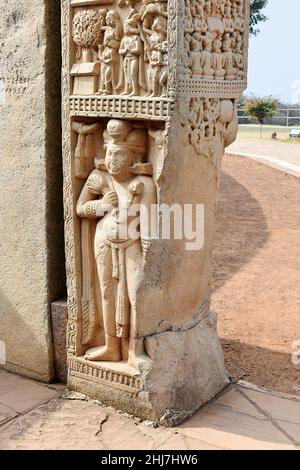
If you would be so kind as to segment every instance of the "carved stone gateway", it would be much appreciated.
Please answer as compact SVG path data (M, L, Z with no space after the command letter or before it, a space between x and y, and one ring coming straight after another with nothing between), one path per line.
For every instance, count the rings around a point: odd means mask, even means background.
M66 250L68 283L68 383L69 387L133 414L169 425L181 422L218 393L229 382L216 329L216 314L210 310L211 275L211 257L217 192L224 148L234 141L237 130L237 100L246 86L249 0L63 0L63 141ZM185 226L181 228L175 213L178 208L185 223L198 231L194 236L204 242L193 245ZM176 222L166 237L165 208L170 208ZM199 225L199 208L204 208L203 235ZM127 230L128 226L137 228L135 234ZM187 217L184 209L193 207Z

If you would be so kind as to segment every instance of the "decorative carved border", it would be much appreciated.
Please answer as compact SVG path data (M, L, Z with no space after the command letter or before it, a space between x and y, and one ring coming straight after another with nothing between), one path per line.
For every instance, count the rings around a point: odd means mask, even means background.
M182 6L178 0L169 0L168 3L168 72L169 70L168 79L168 86L169 96L175 96L176 92L177 85L178 79L177 75L178 63L178 45L179 21L179 10Z
M195 97L228 98L238 98L243 92L247 86L247 81L218 81L214 80L192 79L186 78L188 79L180 79L178 83L178 93L180 97Z
M249 38L250 36L248 30L246 31L244 35L244 39L243 50L244 57L245 77L246 77L245 84L245 89L247 88L248 68L248 62L249 62L248 58ZM250 0L245 0L244 3L244 7L245 23L246 25L250 24Z
M70 112L72 116L110 117L136 119L167 120L172 112L174 105L174 101L166 98L153 98L125 97L113 96L109 97L95 96L84 97L70 96Z
M77 306L77 283L76 272L75 249L75 238L73 218L74 210L72 175L71 144L70 120L69 99L71 87L71 81L69 71L69 34L68 34L70 23L70 0L62 0L62 59L63 63L62 70L62 108L63 152L64 190L64 207L65 229L65 241L66 263L67 278L68 300L68 328L67 335L69 356L73 356L76 354L77 334L76 328L78 311Z
M143 383L139 377L111 369L108 365L106 366L88 363L81 358L69 358L68 364L69 374L80 379L87 380L91 382L95 382L107 386L112 386L113 388L128 392L134 395L144 390Z

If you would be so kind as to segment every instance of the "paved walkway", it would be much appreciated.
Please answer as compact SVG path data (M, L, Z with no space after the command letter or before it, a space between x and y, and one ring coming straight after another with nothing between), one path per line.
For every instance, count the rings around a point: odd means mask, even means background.
M246 156L253 159L296 176L300 176L300 145L296 144L252 139L237 139L238 140L228 148L226 152L228 154L237 154L241 156Z
M48 387L7 373L2 370L0 374L0 450L25 450L36 449L45 450L78 449L101 450L164 450L275 449L300 450L300 401L289 398L284 398L250 388L245 384L233 385L227 389L214 401L199 411L188 421L175 429L155 428L152 423L147 423L115 411L77 394L64 393L61 386Z

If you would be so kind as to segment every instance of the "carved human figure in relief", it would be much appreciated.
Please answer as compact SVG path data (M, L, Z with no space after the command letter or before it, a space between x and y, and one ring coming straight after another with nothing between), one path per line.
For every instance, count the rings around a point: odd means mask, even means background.
M214 132L214 128L215 120L214 109L213 107L210 99L206 98L203 103L203 124L205 127L205 136L209 139L213 138Z
M143 5L140 11L141 17L141 33L145 48L145 56L146 60L149 64L147 78L147 87L148 91L146 96L157 96L166 95L166 90L168 77L167 66L167 54L168 50L167 43L167 19L168 15L166 9L166 0L143 0Z
M124 95L140 95L140 88L146 89L144 73L145 73L144 56L144 46L140 34L140 15L135 10L130 2L129 2L131 6L129 15L124 23L124 33L125 33L120 46L119 53L123 58L123 66L125 85Z
M202 47L202 43L201 36L200 37L195 34L194 35L191 41L190 45L191 55L190 53L191 66L192 76L195 77L201 77L202 73L201 58Z
M219 80L223 80L225 75L225 69L223 68L224 62L223 56L222 53L222 41L218 38L214 41L213 46L213 59L214 77Z
M222 16L222 15L224 12L224 0L211 0L211 12L210 14L215 17Z
M235 77L239 80L243 79L245 74L244 71L244 63L243 44L242 39L241 37L237 39L235 47L234 58L234 62L236 69L237 76Z
M214 73L213 64L212 43L210 39L209 38L205 38L204 37L203 42L204 49L201 54L201 61L202 73L203 77L209 79L213 78Z
M147 146L147 133L145 128L135 128L129 122L120 120L109 120L104 136L104 140L106 148L105 169L95 169L89 177L82 191L77 206L77 213L79 218L97 220L94 241L94 255L96 260L101 298L103 322L105 337L105 345L95 347L87 351L85 358L91 361L115 361L128 360L129 365L138 368L141 362L145 363L150 360L145 353L143 340L137 337L137 292L143 277L143 264L150 245L150 224L147 218L140 216L139 212L144 208L147 214L151 214L151 206L156 203L156 188L151 176L141 176L134 170L145 158ZM140 228L140 235L134 236L127 230L131 223ZM130 213L134 205L135 211Z
M123 27L119 13L115 11L109 11L106 16L106 25L102 29L105 31L103 44L103 48L101 47L99 51L99 57L101 64L100 88L97 94L103 94L107 95L115 92L119 82L119 49L123 35Z
M231 2L227 2L225 8L225 17L223 20L225 33L233 33L234 31L234 22L232 16L232 6Z
M233 17L234 30L239 33L243 33L245 30L245 22L243 16L240 16L236 6L233 9L232 17Z
M149 28L151 27L156 17L159 16L166 18L168 17L168 15L165 9L164 4L166 5L167 1L168 0L143 0L143 5L140 12L141 16L141 18L144 27Z
M203 13L203 17L202 14L194 16L193 21L193 31L197 33L198 32L202 33L206 33L208 29L206 19L205 21L204 11Z
M193 31L193 18L191 12L190 6L185 8L185 14L183 27L185 32L188 33L192 33Z
M224 54L224 58L225 78L227 80L234 80L236 77L236 69L234 66L234 58L232 48L232 38L231 38L229 33L226 33L224 36L222 49Z
M165 18L161 16L157 16L154 20L151 31L144 26L144 32L148 35L149 49L149 58L150 64L148 76L148 96L161 96L162 75L162 71L165 64L164 59L167 52L167 23Z

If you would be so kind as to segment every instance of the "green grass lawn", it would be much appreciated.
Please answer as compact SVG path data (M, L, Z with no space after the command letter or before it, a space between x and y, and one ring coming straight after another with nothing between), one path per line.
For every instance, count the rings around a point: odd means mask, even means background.
M296 144L300 144L300 138L295 138L291 139L289 136L289 133L292 128L300 128L295 126L291 127L278 126L264 125L263 128L263 140L272 140L271 137L272 133L276 132L278 141L286 143ZM254 125L250 124L248 125L239 125L238 138L245 139L253 138L254 139L260 139L260 125Z

